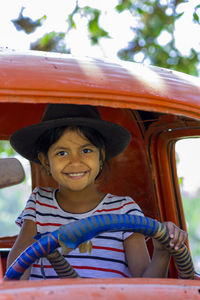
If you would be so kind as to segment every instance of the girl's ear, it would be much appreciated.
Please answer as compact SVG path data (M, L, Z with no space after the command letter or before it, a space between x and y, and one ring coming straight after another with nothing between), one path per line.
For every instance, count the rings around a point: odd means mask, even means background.
M101 175L103 168L105 160L105 149L101 149L99 155L100 153L99 158L99 172L95 179L95 180Z
M100 158L100 159L102 162L103 164L105 160L105 155L106 157L105 153L105 149L101 149Z
M39 152L38 157L39 160L44 169L46 170L47 174L49 174L50 170L49 162L47 157L41 152Z
M100 152L101 150L100 155L100 172L101 174L104 165L105 159L105 149L101 149Z

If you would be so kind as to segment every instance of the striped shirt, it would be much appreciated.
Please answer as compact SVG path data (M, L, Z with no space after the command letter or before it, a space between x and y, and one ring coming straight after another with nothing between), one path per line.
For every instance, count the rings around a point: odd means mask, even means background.
M25 208L15 222L21 227L24 219L33 220L36 224L38 233L42 234L56 230L62 225L67 223L94 215L111 213L120 214L132 214L143 215L143 214L139 206L135 203L133 199L127 196L115 196L108 193L101 202L92 210L86 213L80 214L69 213L61 209L56 199L56 189L48 188L36 187L28 200ZM92 250L91 254L87 253L80 253L78 248L69 253L66 257L68 261L79 274L80 277L95 278L106 278L129 277L131 276L125 256L123 241L133 233L120 231L121 232L107 232L100 234L92 239ZM57 275L46 257L38 260L32 265L30 280L42 279L41 264L42 263L44 272L46 278L57 278Z

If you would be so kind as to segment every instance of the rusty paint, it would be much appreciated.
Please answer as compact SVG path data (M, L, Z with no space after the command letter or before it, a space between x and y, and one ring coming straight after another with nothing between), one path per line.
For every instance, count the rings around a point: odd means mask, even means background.
M71 103L97 105L104 119L117 122L131 131L133 138L131 143L125 153L118 156L113 162L110 179L103 183L103 189L112 193L125 194L132 196L144 210L145 214L163 221L170 219L186 229L180 194L176 178L172 180L172 170L175 170L175 160L170 161L170 150L173 154L173 142L184 136L200 135L200 79L177 72L160 68L133 63L113 62L91 59L79 59L66 55L28 51L24 53L8 50L0 52L0 138L8 139L11 133L19 128L39 121L47 103ZM90 279L80 279L8 282L3 282L0 273L0 299L4 300L17 299L23 300L36 299L72 299L76 300L83 299L127 300L132 299L185 299L200 299L200 286L198 276L196 280L160 279L106 279L102 280ZM38 184L49 183L38 167L33 164L32 169L33 187ZM154 118L148 128L145 127L147 120L140 115L140 111L158 114ZM0 238L0 246L4 248L9 247L13 244L15 237ZM171 265L171 277L176 277L175 267ZM5 272L5 260L2 260L1 272Z

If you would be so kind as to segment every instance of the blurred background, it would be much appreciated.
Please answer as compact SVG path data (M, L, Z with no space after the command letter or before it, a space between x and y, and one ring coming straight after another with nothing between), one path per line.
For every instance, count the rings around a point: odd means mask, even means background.
M72 55L125 60L154 65L179 71L196 76L200 76L200 6L199 1L192 0L186 1L178 0L71 0L0 0L0 47L9 49L46 51L64 53L68 53ZM176 147L178 173L190 240L190 245L196 268L200 272L200 178L199 174L200 166L200 138L178 141ZM31 190L29 163L25 160L18 157L23 163L27 176L24 183L13 187L0 190L0 235L13 235L19 232L14 220L23 208ZM9 143L1 141L0 146L0 157L7 157L16 155L10 147Z

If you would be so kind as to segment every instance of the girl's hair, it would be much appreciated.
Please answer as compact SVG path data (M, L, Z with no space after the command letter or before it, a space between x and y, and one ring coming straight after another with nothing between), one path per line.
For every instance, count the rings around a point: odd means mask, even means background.
M103 166L105 161L106 160L103 160L102 152L105 148L105 143L103 138L99 132L92 128L80 126L71 126L65 127L67 126L61 126L63 127L58 127L46 130L45 133L40 136L36 143L35 148L36 153L42 152L46 157L48 152L48 151L52 144L56 143L62 135L66 129L69 129L78 132L87 138L95 147L99 149L100 161L102 161ZM100 172L97 177L100 175L101 171Z

